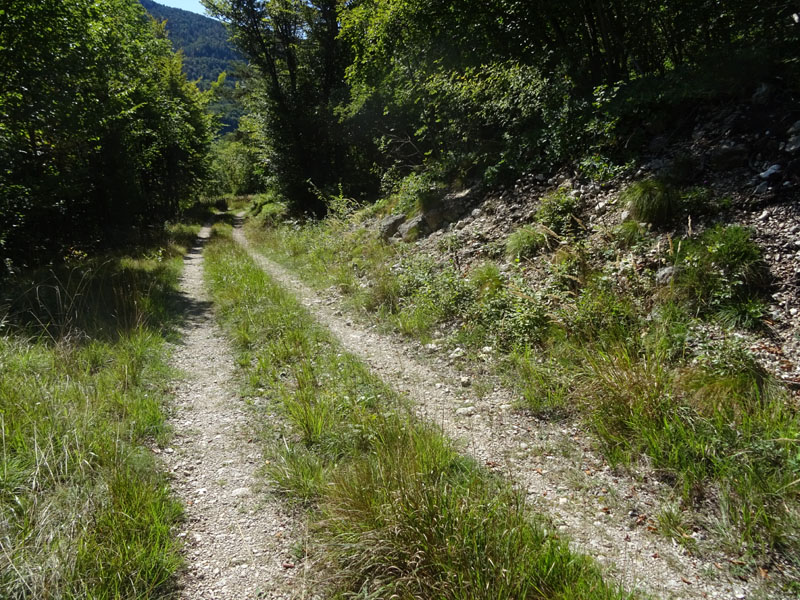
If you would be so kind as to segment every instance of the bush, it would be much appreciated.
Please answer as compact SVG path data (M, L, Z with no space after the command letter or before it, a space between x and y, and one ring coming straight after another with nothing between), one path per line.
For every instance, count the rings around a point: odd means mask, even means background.
M469 281L472 287L480 297L490 296L498 291L502 286L504 281L498 265L491 261L481 263L470 272Z
M623 191L621 197L632 218L638 221L649 223L658 228L668 225L675 219L680 210L679 197L671 186L659 179L648 179L631 184Z
M575 232L578 224L576 217L578 206L578 198L571 193L568 188L563 187L542 197L541 202L536 214L536 220L558 236L564 236Z
M627 220L615 227L613 233L616 240L620 247L627 249L633 247L644 238L646 231L644 227L636 220Z

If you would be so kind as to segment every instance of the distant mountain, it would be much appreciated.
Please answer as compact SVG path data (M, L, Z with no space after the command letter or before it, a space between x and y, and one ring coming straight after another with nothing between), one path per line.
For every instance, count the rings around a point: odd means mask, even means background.
M202 87L208 87L222 71L231 71L232 62L242 60L229 41L227 30L222 23L211 18L188 11L165 6L149 0L139 0L145 8L156 20L167 20L166 30L175 50L182 50L184 54L184 67L187 75L191 80L202 79Z
M184 55L184 70L189 80L200 80L199 85L202 89L208 89L223 71L227 72L226 84L232 88L235 80L232 76L235 63L243 60L229 41L226 27L217 20L185 10L165 6L150 0L139 0L147 12L159 21L166 20L166 30L175 51L182 50ZM241 110L230 98L216 103L212 108L220 117L225 131L235 130Z

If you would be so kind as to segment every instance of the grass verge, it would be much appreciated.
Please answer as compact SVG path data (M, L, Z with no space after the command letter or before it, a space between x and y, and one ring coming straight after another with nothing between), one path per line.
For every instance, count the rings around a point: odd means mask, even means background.
M353 357L341 351L328 333L319 327L293 297L271 281L229 237L218 237L206 250L207 279L224 324L236 342L251 387L272 400L290 427L285 445L273 446L268 474L282 492L305 503L312 515L315 559L325 565L330 597L525 598L617 598L625 595L605 583L591 559L574 554L545 521L532 513L522 498L505 483L462 454L434 428L416 420L403 398L397 396Z
M66 266L16 277L5 290L0 319L0 424L2 431L0 464L0 597L23 599L113 598L160 598L170 593L171 578L181 563L179 547L171 532L182 513L147 445L167 440L169 433L162 410L171 373L166 367L164 341L177 319L175 292L186 242L196 237L198 226L174 226L160 239L129 254L91 258L78 255Z

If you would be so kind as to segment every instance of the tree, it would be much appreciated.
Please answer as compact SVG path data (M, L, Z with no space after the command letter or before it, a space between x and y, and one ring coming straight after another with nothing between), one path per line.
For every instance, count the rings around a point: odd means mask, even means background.
M211 123L204 111L205 98L182 76L180 58L172 53L162 26L147 18L137 0L43 0L33 3L22 0L10 0L0 14L0 69L3 79L0 98L0 246L7 265L23 265L52 259L69 246L106 243L117 238L120 230L155 222L175 215L181 201L198 189L205 170Z
M345 175L359 159L351 160L354 148L351 133L341 127L335 112L336 107L346 95L344 72L348 56L345 47L339 39L339 18L336 0L303 1L299 0L203 0L208 11L229 24L233 40L257 70L258 76L243 83L249 92L248 108L255 113L263 129L260 136L263 157L278 188L297 209L320 213L324 208L311 187L330 191L343 181L347 185L355 179Z

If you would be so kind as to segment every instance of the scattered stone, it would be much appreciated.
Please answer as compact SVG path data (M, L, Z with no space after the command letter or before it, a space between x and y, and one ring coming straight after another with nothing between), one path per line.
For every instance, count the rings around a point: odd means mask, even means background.
M422 215L418 215L400 225L397 232L400 235L404 242L411 242L415 241L429 232L426 221Z
M782 168L780 164L773 164L767 169L759 174L760 178L768 181L773 180L781 173Z
M660 285L664 285L670 282L675 276L677 271L674 266L667 266L660 269L656 272L656 282Z
M471 381L469 377L463 376L460 379L461 386L464 387L468 387L471 385Z
M456 409L455 413L459 416L472 416L476 414L476 408L471 405L470 406L466 406Z
M748 162L748 148L743 144L735 144L731 145L723 145L714 150L711 154L710 159L711 165L715 170L724 171L746 166Z
M240 487L235 489L231 492L231 496L239 498L242 497L246 497L251 495L251 490L247 487Z
M462 347L457 347L449 354L449 358L452 359L457 359L462 357L465 356L465 352Z
M791 154L798 152L800 149L800 135L794 135L787 141L784 147L784 151Z

